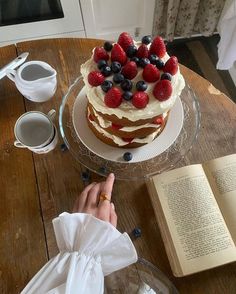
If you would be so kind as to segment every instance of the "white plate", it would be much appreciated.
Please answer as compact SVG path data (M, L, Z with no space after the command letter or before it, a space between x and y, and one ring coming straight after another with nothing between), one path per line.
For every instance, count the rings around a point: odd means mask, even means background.
M76 99L73 107L72 118L73 123L76 133L79 138L88 149L97 155L107 160L114 161L124 162L123 155L126 152L131 152L133 156L132 160L129 162L131 163L144 161L152 158L160 154L170 147L174 142L180 133L183 125L183 121L184 115L182 104L180 98L177 98L175 104L171 110L165 127L159 136L152 142L141 147L135 148L123 148L113 147L104 143L97 138L90 129L87 122L86 113L87 103L88 101L86 95L85 88L83 88Z

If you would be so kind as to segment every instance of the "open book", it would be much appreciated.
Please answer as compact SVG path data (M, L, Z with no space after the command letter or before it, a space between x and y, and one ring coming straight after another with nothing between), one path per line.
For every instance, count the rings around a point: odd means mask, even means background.
M236 261L236 154L226 156L200 164L192 165L180 168L152 177L147 184L151 199L172 270L175 276L183 276L215 267L231 262Z

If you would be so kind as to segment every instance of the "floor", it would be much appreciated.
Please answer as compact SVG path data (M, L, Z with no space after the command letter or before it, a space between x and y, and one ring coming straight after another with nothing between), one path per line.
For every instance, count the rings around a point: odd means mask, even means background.
M180 63L186 66L196 72L200 75L208 80L217 88L224 93L236 103L236 87L231 77L231 76L227 70L216 70L216 64L218 60L217 49L217 45L219 41L219 35L214 35L210 37L200 37L189 39L176 40L172 42L167 44L167 49L170 55L176 55Z

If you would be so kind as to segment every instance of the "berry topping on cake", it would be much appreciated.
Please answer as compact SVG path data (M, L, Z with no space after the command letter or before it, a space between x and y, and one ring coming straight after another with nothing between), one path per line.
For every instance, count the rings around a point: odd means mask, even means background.
M156 117L153 122L154 124L161 125L164 123L164 119L162 115L161 115L157 117Z
M133 155L131 155L133 154L129 152L125 152L123 155L123 159L126 161L128 161L132 160Z
M141 41L143 42L141 43L148 45L150 42L151 44L152 39L150 35L146 35L148 36L144 36Z
M108 80L105 80L101 85L101 87L104 92L108 92L113 86L113 85L112 81Z
M133 93L129 91L125 91L122 95L123 99L127 101L130 101L132 99Z
M167 72L171 74L171 75L175 75L177 73L178 69L178 61L177 57L173 56L171 56L165 64L164 68L163 69L164 72Z
M122 65L124 65L126 63L127 59L127 57L125 52L122 47L118 44L114 44L114 45L111 51L111 61L116 61L120 63Z
M130 79L131 80L137 75L138 71L136 63L133 61L129 61L122 69L122 73L126 79Z
M151 54L149 57L150 63L156 65L157 60L159 59L157 55L155 54Z
M145 91L147 88L147 83L146 85L145 81L141 81L143 80L139 81L136 83L136 87L137 91Z
M116 84L117 84L121 83L124 79L124 75L120 73L116 73L115 75L114 73L113 80Z
M167 80L171 81L172 79L172 75L169 73L163 73L161 76L161 80L167 79Z
M155 54L160 58L164 57L164 56L166 53L166 47L163 40L160 36L157 36L153 41L150 47L150 51L149 49L150 54Z
M139 66L140 60L139 58L135 56L136 57L132 57L130 60L130 61L134 61L135 62L137 66Z
M160 101L164 101L168 99L171 96L172 92L172 86L170 81L165 79L163 80L159 80L161 81L157 82L153 90L153 94L157 100L158 99Z
M161 70L162 70L165 64L164 63L162 60L158 59L155 64L158 69Z
M88 76L88 81L91 86L96 86L94 87L101 85L104 81L105 79L103 75L98 71L93 71L89 73Z
M111 108L116 108L120 105L122 101L122 97L121 92L118 88L114 87L113 87L105 94L104 101L106 105L107 106Z
M120 87L121 85L122 90L126 91L130 91L132 88L132 82L128 79L124 79L126 80L122 81Z
M152 83L158 81L160 77L160 73L156 66L155 66L152 64L148 64L144 69L142 74L143 78L146 82Z
M101 73L106 77L110 76L112 74L112 70L111 70L110 66L106 65L107 66L103 66L101 69Z
M137 53L137 57L140 58L148 58L149 54L149 51L147 45L143 44L139 46Z
M129 33L125 32L124 32L122 33L121 33L118 39L118 42L117 43L122 47L125 52L126 52L126 51L130 45L134 45L133 39L132 38Z
M97 66L100 71L102 68L102 67L107 66L107 61L102 59L98 61Z
M126 51L127 56L130 58L134 57L137 53L137 51L138 51L136 46L134 45L130 45Z
M141 58L139 64L143 69L147 64L150 64L150 60L147 58Z
M105 50L109 52L110 51L111 51L113 47L112 43L111 43L107 41L103 44L105 45L103 46Z
M149 101L149 97L147 93L143 92L137 92L135 93L134 94L132 99L132 103L135 107L140 109L145 108Z
M121 70L121 64L119 62L115 61L111 63L111 68L114 74L115 73L119 73Z
M105 61L109 60L109 56L105 49L101 47L96 47L94 50L93 60L97 63L100 60L105 60Z
M118 130L122 128L124 126L112 123L111 127L114 129Z

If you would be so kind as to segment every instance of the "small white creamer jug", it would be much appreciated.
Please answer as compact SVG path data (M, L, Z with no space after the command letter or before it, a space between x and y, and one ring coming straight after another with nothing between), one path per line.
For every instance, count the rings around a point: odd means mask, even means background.
M41 61L29 61L20 66L17 70L9 70L7 74L8 78L10 78L15 84L20 93L26 98L32 101L37 102L43 102L49 100L54 94L56 90L57 82L56 76L57 74L56 70L52 68L49 64Z

